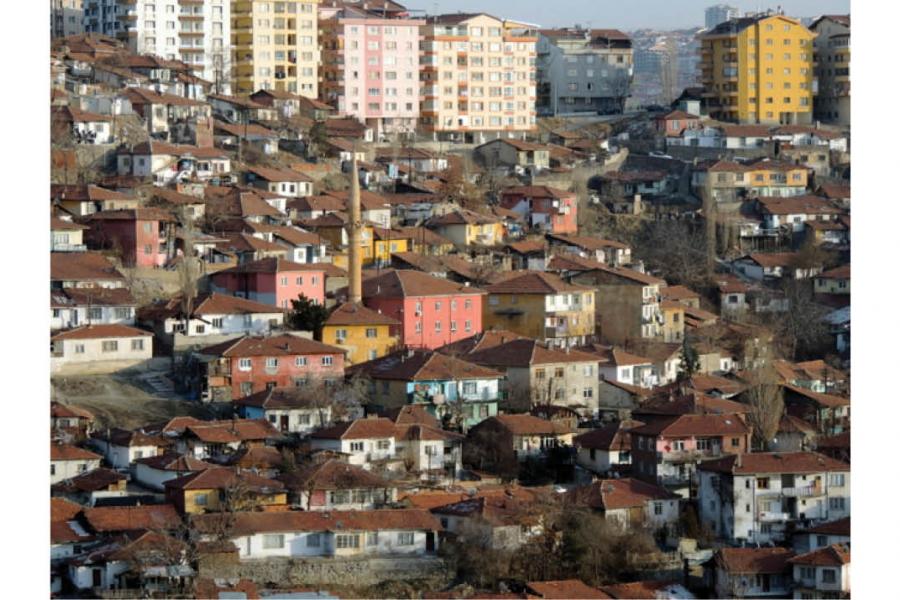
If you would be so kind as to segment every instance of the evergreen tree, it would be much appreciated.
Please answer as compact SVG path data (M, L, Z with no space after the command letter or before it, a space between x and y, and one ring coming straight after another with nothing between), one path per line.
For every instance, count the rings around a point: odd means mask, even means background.
M286 314L286 325L292 330L312 331L315 339L321 341L321 337L322 329L329 315L328 311L324 305L318 304L301 294L296 300L292 300L292 310Z

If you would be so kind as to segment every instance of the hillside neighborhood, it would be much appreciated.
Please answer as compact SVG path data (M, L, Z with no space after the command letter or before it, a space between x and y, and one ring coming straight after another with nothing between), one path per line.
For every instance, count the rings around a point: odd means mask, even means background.
M716 5L693 40L698 58L695 86L662 80L673 91L662 106L639 103L631 86L647 51L622 30L579 26L545 28L507 14L426 11L390 0L59 0L51 2L50 363L50 569L52 598L850 598L850 170L849 13L800 19L778 10L748 13Z

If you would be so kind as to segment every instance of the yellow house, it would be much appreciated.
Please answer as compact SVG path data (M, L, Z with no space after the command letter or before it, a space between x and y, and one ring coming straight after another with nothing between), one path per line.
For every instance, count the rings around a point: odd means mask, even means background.
M474 245L485 246L495 246L503 243L504 231L503 224L498 218L478 213L465 209L458 209L440 216L433 217L427 221L426 226L452 242L458 249Z
M521 335L548 341L553 346L568 347L590 343L595 332L595 291L589 287L567 283L556 275L544 272L526 272L519 275L514 275L484 288L489 294L483 309L483 329L500 329L512 331Z
M456 249L453 243L448 239L423 226L418 226L414 227L403 227L395 229L406 239L410 240L410 250L417 254L433 256L438 256L453 253Z
M391 261L391 254L396 253L409 251L411 242L409 235L400 230L373 227L372 230L374 250L373 262L382 266L388 265Z
M668 343L673 343L682 342L684 337L684 327L685 305L679 302L672 300L662 300L660 303L660 311L663 317L662 330L662 341Z
M391 332L392 328L397 332L400 325L398 321L362 305L347 302L336 307L327 320L322 331L322 342L342 348L348 351L346 360L350 364L356 364L383 357L395 349L399 344L399 337Z
M170 502L183 514L200 514L228 509L233 510L251 510L261 507L287 505L287 495L282 482L262 477L249 472L237 473L234 469L223 467L214 467L164 482L166 499Z
M317 218L297 220L298 225L319 235L332 248L333 264L338 267L346 270L348 266L347 250L349 241L349 236L346 226L346 213L327 213ZM360 240L363 266L368 266L375 263L373 243L373 227L369 224L363 224L360 235Z
M729 20L716 26L701 37L701 81L711 118L744 123L787 124L806 124L812 121L814 63L813 40L816 36L796 19L777 14L763 14Z

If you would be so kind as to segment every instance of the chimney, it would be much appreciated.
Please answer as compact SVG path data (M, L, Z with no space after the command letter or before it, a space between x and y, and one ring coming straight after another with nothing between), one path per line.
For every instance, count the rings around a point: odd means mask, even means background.
M362 302L361 278L361 231L362 223L361 218L360 195L357 160L354 152L351 171L351 186L349 216L350 223L349 240L349 282L348 289L349 301L354 304Z

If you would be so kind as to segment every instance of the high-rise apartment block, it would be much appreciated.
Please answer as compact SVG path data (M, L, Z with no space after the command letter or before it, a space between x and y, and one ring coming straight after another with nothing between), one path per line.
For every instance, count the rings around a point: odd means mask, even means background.
M701 36L701 79L710 116L717 119L743 123L781 124L805 124L811 122L814 86L813 33L796 19L777 14L768 13L735 19L721 24Z
M370 10L362 3L345 3L333 2L319 7L319 28L322 57L321 99L337 108L339 113L355 117L373 129L378 137L382 138L389 134L412 134L415 130L419 114L419 28L425 21L408 18L406 11Z
M740 17L740 11L735 7L723 4L719 4L708 7L705 11L705 28L709 30L724 22Z
M607 114L623 112L626 98L630 95L633 74L633 53L631 39L621 31L610 29L573 29L540 30L537 48L538 112L543 115L551 115L580 112Z
M231 68L230 33L231 0L84 0L85 31L104 34L124 40L133 52L155 55L170 60L180 60L194 67L197 75L214 83L219 91L227 92Z
M51 6L50 10L51 20L51 38L55 38L81 34L84 31L83 20L84 13L82 0L51 0Z
M815 69L818 83L818 91L814 101L814 114L816 119L842 125L850 125L850 14L846 15L825 15L814 21L810 28L816 36L814 40L814 55L816 63Z
M526 33L523 26L482 13L429 16L422 29L422 55L421 59L422 105L421 130L439 139L456 139L478 143L490 138L522 135L536 128L535 102L536 98L536 36Z
M233 0L231 8L231 22L234 93L245 94L261 90L278 90L313 98L318 96L318 77L319 53L317 0L285 0L281 1Z

